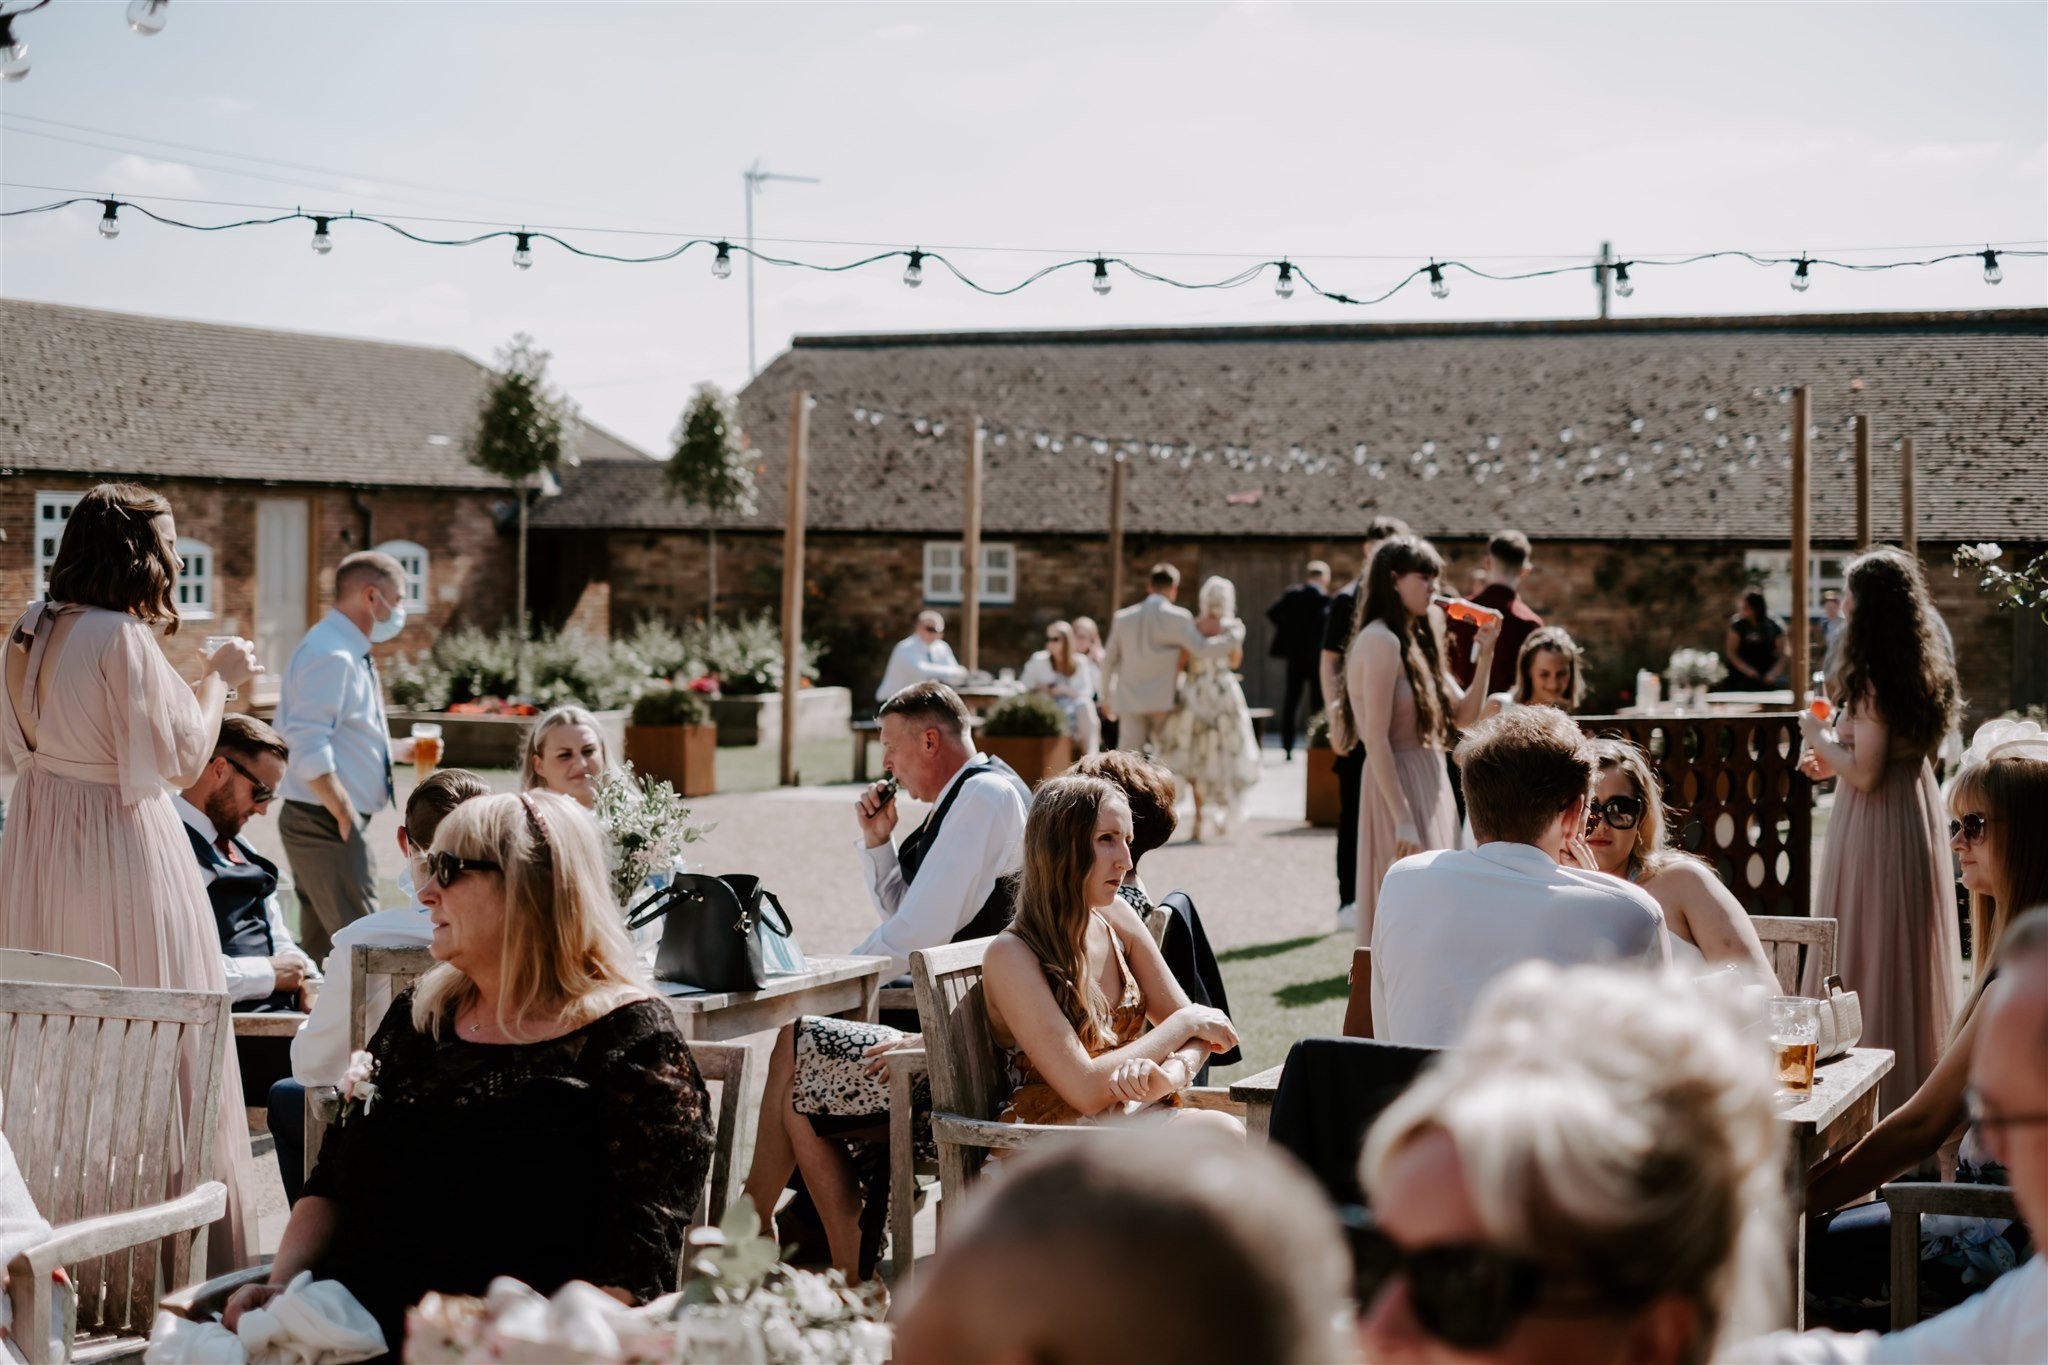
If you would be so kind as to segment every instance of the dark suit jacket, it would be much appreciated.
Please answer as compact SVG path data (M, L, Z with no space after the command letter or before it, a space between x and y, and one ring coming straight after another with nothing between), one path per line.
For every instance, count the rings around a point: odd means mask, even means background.
M1229 1006L1219 967L1190 896L1182 890L1168 893L1158 904L1172 913L1161 947L1168 968L1192 1003L1210 1006L1229 1014ZM1230 1066L1243 1060L1239 1048L1213 1055L1193 1083L1206 1085L1209 1065Z
M1275 628L1269 651L1270 656L1310 667L1316 666L1322 644L1325 619L1330 599L1323 591L1305 583L1292 586L1267 609L1266 615Z

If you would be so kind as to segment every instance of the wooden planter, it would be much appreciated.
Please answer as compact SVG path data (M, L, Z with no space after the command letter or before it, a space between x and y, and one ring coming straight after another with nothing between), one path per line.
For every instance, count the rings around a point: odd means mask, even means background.
M666 781L685 797L712 795L716 788L716 754L719 727L709 721L702 724L677 726L627 726L625 730L625 754L638 773Z
M1340 824L1342 802L1340 781L1335 769L1336 754L1330 747L1321 746L1306 748L1306 820L1310 826L1320 828L1335 828Z
M1045 780L1063 772L1073 761L1071 739L1065 735L1048 738L1026 737L992 737L978 733L974 740L978 749L1004 761L1034 789Z

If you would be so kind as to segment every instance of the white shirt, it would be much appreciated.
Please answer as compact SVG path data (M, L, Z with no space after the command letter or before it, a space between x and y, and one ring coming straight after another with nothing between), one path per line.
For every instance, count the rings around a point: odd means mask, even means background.
M1988 1289L1946 1312L1904 1330L1881 1336L1870 1332L1848 1335L1827 1331L1773 1333L1733 1349L1724 1358L1740 1362L1768 1362L1772 1365L1986 1365L2009 1362L2048 1362L2048 1263L2039 1252L1998 1279Z
M1476 1002L1490 982L1520 962L1535 959L1565 965L1609 961L1660 967L1667 963L1664 917L1658 902L1636 886L1607 874L1563 867L1535 846L1495 841L1473 850L1434 850L1403 859L1389 868L1379 893L1372 934L1372 1013L1375 1037L1384 1042L1443 1047L1457 1044Z
M867 886L883 923L853 950L856 955L889 955L897 975L907 971L910 951L949 943L985 904L999 876L1021 871L1024 822L1032 794L1022 780L982 781L969 784L954 803L922 861L914 884L904 881L893 841L870 848L859 840ZM977 764L971 759L941 790L934 810Z
M382 810L391 799L387 786L390 745L381 692L369 661L370 641L347 617L332 609L308 632L287 663L274 724L290 749L287 772L278 791L286 800L321 805L310 779L333 772L357 812L368 815Z
M352 953L353 946L411 947L428 945L433 929L426 910L414 902L405 906L382 910L348 923L331 937L334 949L327 961L328 976L310 1015L291 1042L292 1077L306 1087L337 1084L348 1064ZM373 977L366 994L365 1041L373 1034L393 999L389 977Z
M877 702L885 702L905 687L924 681L935 681L955 685L965 681L968 672L960 664L944 638L928 643L914 633L894 646L880 686L875 693Z
M1020 675L1019 682L1025 689L1037 691L1055 685L1067 688L1073 693L1072 701L1092 700L1099 695L1099 676L1093 663L1085 656L1076 653L1073 658L1074 672L1069 676L1058 672L1047 650L1040 650L1031 655Z
M223 953L222 961L230 1001L237 1003L265 998L276 990L274 969L269 958L262 956L238 958ZM308 976L317 980L320 974L310 959L298 948L282 916L277 897L273 894L265 899L263 907L271 939L277 955L297 957L306 964ZM173 802L185 824L203 837L208 844L218 846L218 829L211 820L180 793L172 793ZM218 877L218 869L202 863L198 869L202 884L209 886Z

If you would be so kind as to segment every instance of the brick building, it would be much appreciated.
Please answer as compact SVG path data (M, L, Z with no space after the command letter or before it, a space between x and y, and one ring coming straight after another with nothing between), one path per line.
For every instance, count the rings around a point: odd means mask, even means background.
M1605 701L1680 644L1717 648L1736 593L1753 581L1789 613L1790 385L1812 389L1813 613L1854 544L1853 414L1873 422L1875 536L1899 536L1899 436L1916 440L1919 538L1938 603L1951 625L1973 714L2048 700L2048 629L2024 613L1996 612L1970 581L1943 572L1954 544L1997 539L2017 555L2048 540L2048 309L1973 313L801 337L742 394L742 419L761 455L759 514L718 523L720 609L773 610L779 596L789 394L812 392L806 619L834 650L827 673L871 689L885 649L927 603L957 619L964 431L976 413L991 431L985 449L981 630L983 667L1020 666L1051 619L1112 611L1106 531L1111 460L1128 437L1123 595L1134 601L1149 563L1171 559L1188 579L1231 577L1251 631L1245 675L1254 705L1280 689L1279 668L1266 662L1263 607L1316 556L1352 573L1360 527L1378 510L1403 516L1451 557L1450 586L1465 587L1492 530L1517 525L1539 544L1525 597L1587 645ZM554 617L625 625L642 614L701 615L707 591L705 516L664 498L651 461L588 460L538 514L536 594Z
M12 606L38 598L70 508L92 484L120 478L162 491L173 505L185 571L178 586L184 626L165 646L173 662L190 677L204 636L248 635L275 678L303 633L332 600L332 566L353 550L379 547L408 567L409 627L385 652L415 652L451 624L503 624L513 612L514 537L505 525L516 507L506 486L470 464L463 453L488 371L451 350L215 325L0 299L0 601ZM607 458L646 458L606 432L585 426L581 452Z

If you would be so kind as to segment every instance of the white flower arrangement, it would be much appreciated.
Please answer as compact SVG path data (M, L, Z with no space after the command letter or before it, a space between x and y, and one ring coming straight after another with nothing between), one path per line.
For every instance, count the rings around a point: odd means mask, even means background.
M1671 654L1667 669L1673 688L1709 686L1719 683L1728 676L1728 670L1717 652L1683 648Z
M629 762L597 778L594 813L608 842L614 894L623 908L652 874L672 872L684 847L705 837L716 825L692 823L689 808L668 782L635 774Z
M359 1113L367 1116L378 1097L378 1089L373 1080L377 1067L376 1057L366 1049L352 1052L347 1066L339 1081L339 1090L342 1104L340 1122L345 1124L352 1115Z

